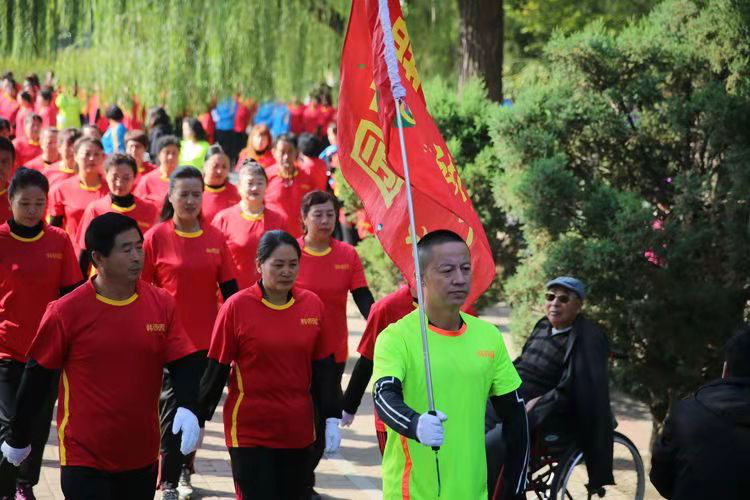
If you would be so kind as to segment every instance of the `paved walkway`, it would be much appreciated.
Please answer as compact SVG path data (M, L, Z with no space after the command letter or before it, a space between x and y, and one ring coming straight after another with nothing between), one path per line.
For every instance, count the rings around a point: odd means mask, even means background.
M318 491L328 499L381 499L380 457L374 432L372 399L369 390L364 398L357 416L351 428L342 430L342 446L339 453L322 461L317 472ZM207 424L203 447L199 450L196 464L197 472L193 477L193 484L196 489L195 499L235 499L228 454L225 445L222 420L219 409L211 422ZM647 453L651 426L650 417L643 407L624 398L618 398L615 407L619 423L618 430L629 436L639 448L647 465L650 461ZM45 451L41 482L35 489L38 500L64 500L59 484L59 474L57 436L54 425ZM349 310L350 351L354 356L364 327L364 322L351 303ZM508 316L506 308L496 307L483 317L497 325L502 331L507 332ZM344 382L345 387L356 357L352 356L348 364ZM648 484L647 498L661 498ZM514 348L506 332L506 346L512 355ZM161 498L157 492L156 499Z

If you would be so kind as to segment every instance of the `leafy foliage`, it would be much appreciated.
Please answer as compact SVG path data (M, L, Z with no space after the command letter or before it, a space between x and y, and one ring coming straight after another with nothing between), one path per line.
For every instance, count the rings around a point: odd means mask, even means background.
M545 47L546 69L538 72L519 93L512 109L501 109L492 125L499 167L495 179L495 201L522 222L528 251L506 288L513 305L512 332L524 336L541 311L543 282L557 274L580 276L588 286L587 313L603 324L615 348L630 353L630 360L615 371L620 384L648 404L657 420L663 419L670 401L719 373L724 341L742 320L750 290L750 210L746 202L750 196L750 92L747 75L750 70L750 6L731 0L669 0L616 36L600 22L569 36L558 35Z

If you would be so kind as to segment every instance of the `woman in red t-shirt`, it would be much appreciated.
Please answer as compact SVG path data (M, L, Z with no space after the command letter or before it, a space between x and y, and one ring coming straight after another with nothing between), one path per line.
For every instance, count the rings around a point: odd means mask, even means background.
M265 207L264 198L267 185L267 177L264 168L253 160L248 159L240 166L239 177L239 193L242 199L239 203L220 212L214 217L212 225L216 227L225 235L228 247L237 270L237 279L239 288L244 289L254 285L260 277L258 273L255 261L259 240L265 232L277 229L284 229L287 225L287 219L280 213Z
M235 167L239 168L245 159L251 159L256 161L264 167L268 167L275 162L272 152L272 137L268 126L264 124L257 124L252 128L248 138L246 147L240 152L238 161Z
M255 285L236 294L222 306L212 334L208 366L201 383L200 409L207 420L212 417L231 372L229 391L223 410L226 442L229 449L237 498L288 499L304 498L306 472L310 458L310 447L315 440L313 402L325 420L324 438L326 452L336 452L340 443L338 424L340 412L333 365L333 344L322 301L313 293L295 286L301 251L295 239L285 231L275 230L264 234L259 243L256 262L262 278Z
M211 332L218 310L218 295L220 291L225 300L237 291L234 266L222 233L201 218L201 205L204 185L201 172L194 167L184 166L174 171L170 178L168 195L162 212L161 221L144 235L144 267L140 278L162 288L175 297L178 314L190 339L201 354L205 363ZM177 488L180 483L183 489L190 489L190 476L193 472L194 453L186 457L180 453L180 438L171 432L177 406L169 375L165 372L163 389L160 401L160 416L162 435L160 472L161 488L166 493Z
M222 147L217 144L213 144L207 151L203 168L205 188L202 205L202 215L205 221L210 223L219 212L240 202L240 196L236 187L228 181L229 168L230 162Z
M15 406L15 398L27 360L26 353L36 333L47 304L75 288L83 279L70 241L64 230L46 225L43 219L47 201L48 181L40 172L20 167L15 173L8 189L12 214L11 218L0 225L0 336L0 417L4 423L10 422ZM49 433L51 416L58 391L54 391L54 398L48 398L31 427L31 454L20 469L5 463L2 474L8 474L0 487L0 498L15 498L17 489L26 498L32 498L33 476L38 478L45 444Z
M339 393L340 384L348 354L348 334L346 314L347 297L350 291L362 316L367 320L374 298L368 286L361 261L353 246L332 238L338 211L337 201L330 192L312 191L303 198L301 208L304 230L304 236L298 239L302 252L298 282L300 287L310 290L320 297L326 305L325 315L334 328L336 373ZM316 444L318 462L322 454L322 442L319 438ZM309 471L309 480L314 483L313 471L317 465L317 460ZM320 430L324 423L320 421L316 424Z

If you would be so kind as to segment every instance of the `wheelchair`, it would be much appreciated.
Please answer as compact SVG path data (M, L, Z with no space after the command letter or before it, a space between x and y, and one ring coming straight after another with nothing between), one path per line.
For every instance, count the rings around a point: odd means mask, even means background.
M631 440L615 430L613 440L613 471L615 484L603 487L596 491L589 491L587 487L588 477L583 454L569 433L552 430L541 430L533 435L526 493L536 495L531 497L541 500L573 500L584 499L588 500L596 498L642 500L645 494L646 478L642 457Z

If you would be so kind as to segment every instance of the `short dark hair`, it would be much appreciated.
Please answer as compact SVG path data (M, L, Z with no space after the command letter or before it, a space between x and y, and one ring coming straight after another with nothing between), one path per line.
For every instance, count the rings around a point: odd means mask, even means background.
M325 191L316 190L306 193L301 202L301 211L303 218L307 216L313 205L317 205L324 204L328 202L332 203L334 210L338 210L339 206L339 201L330 193Z
M22 91L20 94L20 99L29 103L30 104L32 104L32 98L30 93L26 91Z
M116 105L112 105L106 110L105 117L110 120L121 121L124 119L124 115L121 109Z
M7 119L0 117L0 130L9 130L11 129L11 125L9 121Z
M65 145L75 144L76 141L82 137L81 131L77 128L70 127L63 130L58 137L58 144Z
M51 101L53 96L53 91L52 87L48 86L46 86L41 89L40 94L42 98L46 101Z
M292 246L297 254L298 258L301 257L301 249L296 239L284 230L272 230L264 233L259 242L257 250L256 258L259 263L264 263L279 246L286 245Z
M147 149L149 145L148 142L148 138L146 134L143 130L136 129L130 130L125 133L124 139L126 144L131 141L137 142L141 144Z
M106 257L110 255L115 243L116 236L131 229L136 229L142 239L143 235L135 220L125 215L114 212L109 212L94 218L89 225L85 233L85 249L91 262L95 264L92 256L93 252L97 252Z
M259 175L263 177L268 182L268 177L263 166L256 161L250 158L243 159L243 161L238 170L239 175L242 175L244 171L248 171L248 175Z
M31 186L39 187L47 196L49 190L49 184L47 178L40 172L36 170L23 167L17 169L12 178L8 190L8 196L12 200L18 191Z
M220 155L228 156L220 144L217 143L210 146L207 151L204 160L206 161L213 156Z
M169 146L176 146L179 150L180 146L180 141L175 135L169 134L160 137L156 142L155 148L157 156L163 149Z
M735 377L750 377L750 326L745 325L728 340L725 349L725 360L727 364L727 370L729 375Z
M315 135L308 133L303 133L298 136L297 145L299 152L306 156L317 158L323 149L321 141Z
M274 149L280 142L285 142L291 144L297 151L297 146L296 139L293 135L289 134L281 134L275 139L274 144Z
M33 113L30 113L24 117L24 126L26 126L33 122L33 121L37 121L41 123L43 121L41 116L37 114Z
M200 170L192 166L182 165L184 166L178 166L170 176L169 183L169 188L162 207L162 212L160 218L161 221L166 221L170 219L174 216L174 208L172 204L169 200L169 196L175 187L177 181L181 179L196 179L201 181L202 190L204 187L204 183L203 176Z
M183 119L183 123L187 123L194 136L196 141L207 141L207 135L204 128L202 124L199 120L194 117L187 117Z
M0 151L6 151L10 152L13 158L14 160L16 155L15 151L15 148L11 140L5 137L0 136Z
M104 151L103 145L102 145L101 141L95 138L86 136L80 136L75 142L73 146L74 151L77 153L81 147L88 144L93 145L97 147L102 151Z
M430 263L432 255L432 248L438 245L450 242L458 242L466 244L464 240L459 235L454 232L449 230L442 229L429 232L420 239L417 245L420 266L423 270Z
M134 158L128 154L118 153L114 153L105 159L104 168L105 172L109 171L109 169L115 166L120 165L126 165L132 168L134 176L137 175L137 164Z

